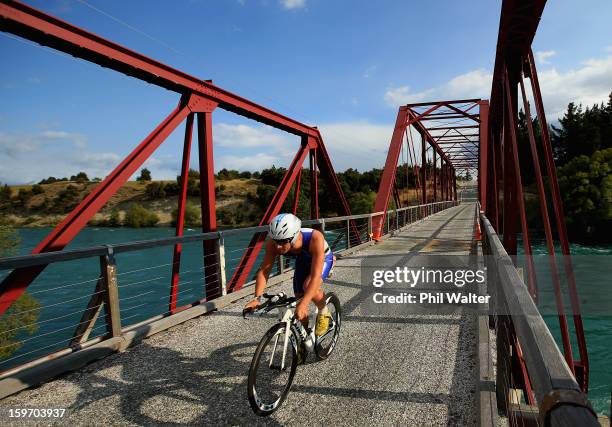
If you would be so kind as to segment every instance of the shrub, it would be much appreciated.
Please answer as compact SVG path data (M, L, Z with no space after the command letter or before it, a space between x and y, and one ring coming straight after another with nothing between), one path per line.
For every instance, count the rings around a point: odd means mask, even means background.
M148 199L157 199L164 198L166 195L165 186L163 182L152 182L148 184L145 190L145 193Z
M31 190L32 194L36 195L39 194L43 193L44 191L41 185L37 184L36 184L32 186Z
M108 226L113 227L117 227L121 226L121 220L119 210L115 208L111 212L110 217L108 221Z
M151 227L156 225L159 221L159 217L153 212L145 208L139 204L132 204L126 213L124 223L126 226L135 228L146 227Z
M227 180L238 179L240 174L237 170L228 170L224 168L218 172L217 177L218 180Z
M64 213L70 210L76 206L80 200L77 188L73 185L68 185L64 190L60 191L54 200L52 205L51 210L56 213Z
M79 183L86 182L90 181L86 173L84 172L79 172L79 173L70 177L70 181L75 181Z
M193 204L187 203L185 207L184 220L184 225L189 226L196 226L201 224L200 215L200 208ZM172 212L172 224L174 227L177 223L178 209L174 209Z
M151 173L147 168L143 168L139 177L138 177L135 179L139 182L149 182L152 180Z
M4 186L0 187L0 202L6 201L10 201L12 195L12 191L9 186L6 183Z
M5 358L21 347L22 341L16 338L22 338L24 334L31 335L38 329L37 321L40 313L40 304L30 295L26 292L13 303L0 318L0 358ZM15 253L20 240L14 229L8 225L4 219L0 217L0 257L9 256Z

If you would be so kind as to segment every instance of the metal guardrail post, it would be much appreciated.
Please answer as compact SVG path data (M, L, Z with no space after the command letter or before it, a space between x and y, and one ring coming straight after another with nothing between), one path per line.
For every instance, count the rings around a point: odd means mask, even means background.
M399 216L397 210L395 212L396 226L395 230L398 230L399 228Z
M387 226L387 234L390 230L390 220L388 212L387 213L386 218L387 222L386 220Z
M280 255L279 258L279 262L280 262L279 266L280 266L279 270L279 274L283 274L285 271L285 259L284 255Z
M100 257L102 280L107 292L104 293L105 313L107 328L110 337L117 337L121 335L121 324L119 300L119 296L117 282L117 271L113 248L112 246L107 246L107 255Z
M350 242L350 220L347 219L347 226L346 230L347 236L347 249L351 247Z
M372 215L369 215L368 218L368 240L372 240L373 236L372 225Z
M227 293L226 265L225 254L224 238L222 232L219 232L219 238L217 241L218 248L219 266L220 285L221 287L222 295L226 295ZM281 257L281 266L282 264L282 255Z

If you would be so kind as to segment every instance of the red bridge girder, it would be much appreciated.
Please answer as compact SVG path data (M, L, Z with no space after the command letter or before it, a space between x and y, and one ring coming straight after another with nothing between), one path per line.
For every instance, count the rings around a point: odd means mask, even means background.
M212 128L212 112L218 107L302 137L302 144L273 200L260 224L265 224L281 207L306 155L310 152L313 167L318 166L323 178L327 180L334 199L339 203L339 214L350 215L350 209L337 179L319 129L301 123L216 86L211 82L196 78L17 1L3 0L0 4L0 30L8 32L178 93L181 97L178 106L108 175L31 253L37 253L61 250L71 241L93 216L182 122L187 119L181 178L182 185L177 210L184 214L186 195L185 189L191 146L191 136L194 114L198 114L198 132L203 232L216 230ZM0 315L4 312L43 270L43 266L36 268L23 268L12 271L0 284ZM240 274L232 280L232 289L240 289L257 254L258 249L244 255L239 270ZM178 269L174 266L169 303L170 311L176 311L176 293L178 285ZM219 285L213 280L206 284L207 300L219 295ZM204 248L205 257L216 255L216 248L207 241ZM315 191L313 195L314 205L313 216L318 218L318 196ZM178 220L176 234L183 235L183 220ZM176 246L174 254L175 263L180 262L180 246Z
M456 100L416 103L400 107L398 113L374 208L375 212L387 212L392 190L395 186L397 164L407 130L411 126L421 135L421 159L419 167L420 174L419 187L422 203L427 203L428 169L433 193L433 200L437 202L439 184L443 200L456 199L456 172L464 170L477 169L479 140L469 138L482 137L482 133L465 133L464 129L483 128L483 116L488 110L488 101L477 99ZM372 225L374 238L378 239L382 234L386 213L374 218ZM427 153L430 147L433 151L432 158L432 167L428 167ZM409 153L413 149L412 142L406 138ZM470 113L477 105L480 110L478 114ZM473 121L474 125L466 125L464 120ZM448 123L449 118L461 120ZM439 158L441 164L439 170L437 164Z
M498 233L503 233L505 250L512 256L517 254L517 231L519 218L524 251L527 256L527 283L533 298L537 298L537 287L528 227L526 216L521 178L521 168L530 165L521 165L518 156L517 119L519 104L519 87L528 125L529 145L546 239L565 360L583 391L587 392L589 370L588 355L575 279L571 260L569 243L548 128L535 64L531 47L546 1L542 0L503 0L492 86L488 128L481 127L481 132L487 132L486 138L481 137L479 168L479 196L481 207ZM538 142L544 157L558 236L562 254L576 338L580 359L574 359L561 286L557 270L557 263L543 178L538 155ZM541 130L540 141L536 141L524 81L528 77ZM526 388L530 379L524 378ZM503 196L503 203L498 202Z

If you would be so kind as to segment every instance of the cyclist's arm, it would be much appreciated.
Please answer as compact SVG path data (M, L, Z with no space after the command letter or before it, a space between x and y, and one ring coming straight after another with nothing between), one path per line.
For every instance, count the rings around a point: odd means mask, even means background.
M310 282L303 298L307 303L311 301L314 296L318 293L322 283L322 273L325 256L324 251L324 237L322 233L317 230L315 230L312 235L309 247L312 259L310 275Z
M260 267L257 272L256 276L255 297L261 296L264 292L265 287L276 258L276 252L274 248L274 242L271 240L267 240L265 246L265 253L264 258Z

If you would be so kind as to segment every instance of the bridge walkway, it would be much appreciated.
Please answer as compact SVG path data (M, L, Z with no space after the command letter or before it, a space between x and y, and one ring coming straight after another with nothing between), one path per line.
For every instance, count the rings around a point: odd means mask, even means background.
M116 354L34 389L7 398L1 403L8 407L67 408L66 416L61 422L132 425L153 424L302 424L305 417L320 424L357 425L371 424L396 425L421 425L476 424L478 420L477 399L477 350L476 315L460 309L445 314L399 313L391 316L372 313L364 309L364 301L369 294L361 283L360 265L365 260L376 258L383 261L395 255L412 257L411 266L424 262L424 254L468 254L473 248L474 204L468 203L448 209L410 226L377 244L340 258L326 288L337 293L343 304L343 328L336 351L328 360L321 362L310 360L298 369L290 394L281 408L269 418L259 418L252 413L246 397L246 377L250 361L258 341L273 322L274 318L251 318L245 321L240 314L245 299L217 312L197 318L151 337L121 354ZM291 291L290 283L283 283L272 290Z

